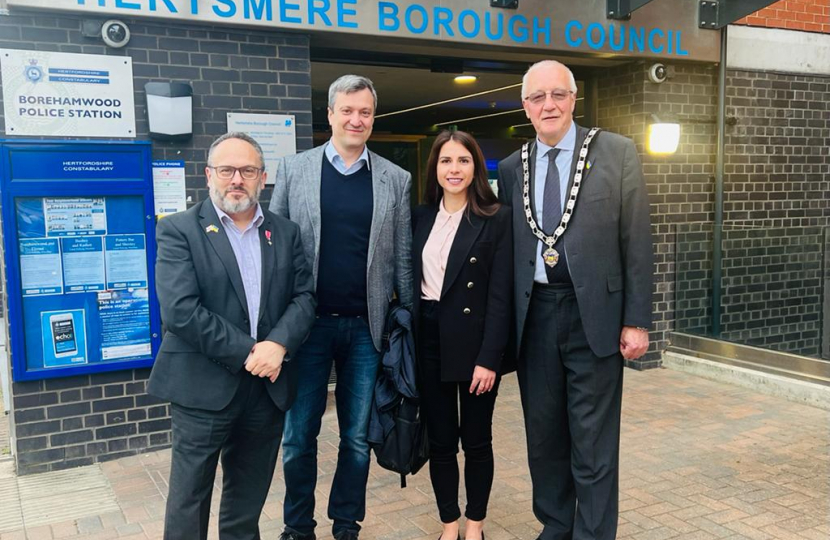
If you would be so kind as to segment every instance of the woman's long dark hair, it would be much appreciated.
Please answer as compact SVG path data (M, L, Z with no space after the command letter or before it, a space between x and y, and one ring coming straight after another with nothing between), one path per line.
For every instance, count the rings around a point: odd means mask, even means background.
M482 151L473 136L463 131L443 131L436 138L431 149L427 165L427 177L425 189L425 202L432 205L438 205L443 195L443 189L437 179L437 165L442 147L449 141L454 141L464 146L472 156L474 168L473 180L467 190L467 211L481 217L488 217L494 215L501 205L488 182L486 164Z

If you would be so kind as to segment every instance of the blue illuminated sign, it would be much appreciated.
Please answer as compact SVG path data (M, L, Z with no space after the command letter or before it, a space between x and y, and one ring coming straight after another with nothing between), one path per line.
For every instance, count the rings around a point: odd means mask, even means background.
M697 16L695 2L656 2L637 10L628 22L606 19L606 0L582 0L578 2L551 2L547 0L523 0L515 10L489 8L487 1L473 0L422 0L414 2L399 0L56 0L71 6L74 11L118 13L128 16L149 16L196 22L255 25L275 28L341 32L456 42L529 47L539 50L579 51L644 56L674 57L716 61L719 46L717 33L699 29L696 24Z

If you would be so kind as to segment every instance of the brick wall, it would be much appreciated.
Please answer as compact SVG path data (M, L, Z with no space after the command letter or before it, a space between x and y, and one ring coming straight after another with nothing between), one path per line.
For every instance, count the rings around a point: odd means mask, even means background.
M671 78L661 85L649 82L647 72L650 64L637 62L609 70L600 80L598 125L633 139L641 157L652 209L652 228L655 244L655 285L653 295L654 314L649 353L642 359L627 364L639 369L659 366L661 353L668 344L668 333L673 330L675 302L674 289L676 225L690 222L710 222L713 218L713 182L715 151L716 88L717 74L713 66L686 65L671 66ZM677 153L669 157L653 157L646 152L647 127L651 120L651 114L671 114L681 122L681 141Z
M13 16L0 17L0 48L47 50L132 57L138 138L146 140L148 131L143 85L150 81L173 81L191 83L194 91L194 138L184 143L153 142L153 158L186 161L187 191L193 202L207 197L203 172L207 150L212 140L226 131L226 113L238 111L295 114L298 150L312 147L309 40L307 35L152 22L125 20L133 34L126 48L118 50L105 47L100 40L81 36L81 16L30 13L15 11ZM170 445L169 407L144 393L149 370L145 369L12 384L13 424L17 439L16 454L19 474L57 469L113 459L148 449ZM263 195L264 200L271 198L269 189ZM0 127L4 122L0 106Z
M723 230L723 256L720 339L750 345L817 358L827 357L821 346L827 341L822 329L824 304L828 299L823 261L827 258L827 227L766 227L761 224L746 226L727 224ZM677 227L675 330L682 332L707 336L712 335L711 307L712 223L690 223Z
M94 462L118 458L148 449L160 448L170 444L170 422L168 404L145 393L145 385L150 369L113 372L89 376L79 376L13 384L13 402L18 472L23 474L90 464Z
M830 221L830 77L805 76L733 70L727 76L727 116L735 123L727 128L726 149L724 219L729 228L724 233L724 277L724 316L722 320L725 339L816 357L821 356L823 305L827 292L827 281L821 277L822 265L826 266L825 234Z
M828 226L830 216L830 117L830 77L802 76L764 72L730 71L727 80L727 115L735 121L727 130L726 152L725 220L736 224L811 226Z
M672 277L674 293L674 310L673 331L706 336L712 335L712 256L713 228L712 223L697 222L679 224L675 227L674 244L674 273Z
M749 228L741 227L724 231L724 255L721 339L776 350L814 357L821 356L821 329L824 291L822 285L822 261L824 253L824 230L820 227L797 227Z
M806 31L822 33L830 33L830 0L781 0L742 19L738 20L735 24Z
M822 344L822 304L827 301L827 280L821 278L822 264L826 267L826 228L830 223L830 78L732 70L727 77L727 115L733 123L727 126L724 189L724 240L722 338L819 357ZM717 72L715 66L685 65L670 66L670 79L659 85L647 81L647 63L633 63L607 71L600 80L599 125L632 138L638 146L649 191L656 258L652 344L646 358L629 364L635 368L658 366L660 353L668 344L669 332L676 330L708 335L711 331L711 265L716 141ZM676 155L667 157L650 156L645 149L646 130L652 114L666 116L668 112L681 122L681 143Z

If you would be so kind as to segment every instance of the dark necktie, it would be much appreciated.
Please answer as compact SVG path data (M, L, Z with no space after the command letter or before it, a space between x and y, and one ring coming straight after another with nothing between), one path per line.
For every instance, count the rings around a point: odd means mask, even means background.
M559 151L556 147L547 152L548 164L543 197L543 231L550 237L559 225L562 217L560 187L560 178L558 168L555 161ZM559 262L552 268L545 263L545 269L549 283L572 283L569 275L564 247L564 242L560 238L553 247L559 252ZM546 250L547 246L543 244L542 252Z

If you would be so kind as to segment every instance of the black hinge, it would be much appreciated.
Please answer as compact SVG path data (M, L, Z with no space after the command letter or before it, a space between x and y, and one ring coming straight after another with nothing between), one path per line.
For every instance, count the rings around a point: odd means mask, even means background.
M719 2L716 0L700 0L699 5L699 28L714 29L719 28L718 23L718 16Z

